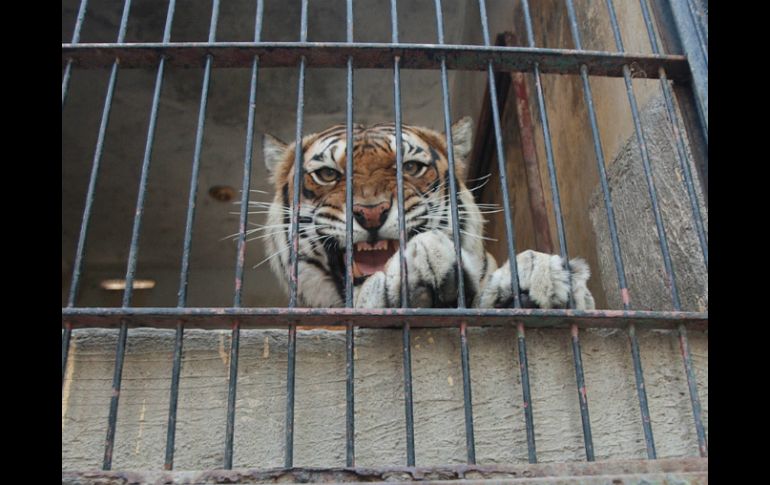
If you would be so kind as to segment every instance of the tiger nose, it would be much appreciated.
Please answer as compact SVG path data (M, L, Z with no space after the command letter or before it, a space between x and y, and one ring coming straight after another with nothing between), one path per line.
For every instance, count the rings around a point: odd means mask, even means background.
M358 204L353 206L353 213L355 218L362 227L369 230L377 229L382 226L387 216L391 206L390 202L384 202L376 205L368 205Z

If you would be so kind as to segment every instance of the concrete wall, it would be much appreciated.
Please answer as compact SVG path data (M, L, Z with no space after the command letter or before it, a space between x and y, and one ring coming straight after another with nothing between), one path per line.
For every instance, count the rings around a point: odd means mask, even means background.
M345 461L345 332L316 330L299 332L296 365L295 466L343 466ZM113 465L114 469L160 469L163 463L174 332L137 329L129 332ZM480 464L526 463L527 453L515 329L487 329L469 330L477 459ZM247 331L241 337L236 413L234 466L267 468L283 466L287 334L283 331ZM422 466L465 462L462 380L458 330L413 330L412 343L416 462ZM405 465L405 440L400 330L356 330L356 463L360 466ZM224 450L230 332L187 331L180 389L175 468L185 470L221 467ZM627 336L623 332L588 330L580 334L597 460L646 457ZM75 331L62 401L62 463L69 470L101 467L117 331ZM585 460L569 333L565 330L530 330L527 335L538 460L544 462ZM666 332L642 331L639 336L653 428L659 457L697 456L697 444L685 379L676 337ZM708 422L707 334L689 333L706 426Z

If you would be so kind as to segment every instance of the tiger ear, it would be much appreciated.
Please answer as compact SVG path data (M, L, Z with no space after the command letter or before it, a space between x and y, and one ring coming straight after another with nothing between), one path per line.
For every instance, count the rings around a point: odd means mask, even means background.
M264 162L268 172L273 173L275 169L284 158L288 145L272 135L265 133L263 135L262 144L263 148Z
M465 116L454 123L451 128L453 147L453 154L458 170L464 178L469 162L468 157L471 151L472 146L473 134L472 126L473 122L471 117Z

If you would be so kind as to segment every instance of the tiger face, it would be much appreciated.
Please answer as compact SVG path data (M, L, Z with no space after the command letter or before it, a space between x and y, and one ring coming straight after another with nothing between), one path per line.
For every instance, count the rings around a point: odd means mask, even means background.
M345 178L348 142L345 125L337 125L303 138L303 171L300 190L299 245L299 296L302 306L340 306L344 303L346 230L346 195ZM382 270L399 249L395 126L390 122L368 127L353 125L353 266L354 286L358 287L370 276ZM449 198L449 165L445 136L423 127L402 125L405 223L407 240L426 231L443 231L451 236L452 224ZM264 158L275 188L275 196L268 210L266 245L272 268L286 288L289 271L289 234L294 185L295 144L287 144L270 135L265 135L263 141ZM466 117L451 126L460 218L461 244L464 250L484 255L480 237L483 230L481 216L464 182L472 137L471 119Z

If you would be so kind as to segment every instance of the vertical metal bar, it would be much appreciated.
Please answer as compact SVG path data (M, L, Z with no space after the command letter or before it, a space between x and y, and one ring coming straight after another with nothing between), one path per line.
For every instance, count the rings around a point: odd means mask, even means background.
M578 328L574 323L571 328L573 356L576 373L576 380L579 398L581 417L583 427L584 441L587 461L595 461L591 430L586 388L582 360L582 355L580 347Z
M547 160L555 215L560 246L560 255L568 266L569 261L562 216L558 184L556 178L553 150L544 95L538 62L533 68L538 101L538 105L543 129ZM587 460L594 461L594 454L590 420L579 339L578 327L572 323L571 328L573 355L573 359L575 367L585 451ZM534 38L528 0L522 0L522 5L524 10L528 41L530 47L535 47ZM568 305L571 309L574 305L572 292L570 288ZM598 133L595 132L594 144L596 144Z
M151 107L149 123L141 172L131 239L129 251L125 282L126 284L123 296L122 306L126 308L131 306L133 290L133 283L135 276L137 261L139 240L145 200L152 151L157 121L159 102L162 89L166 56L162 56L159 63ZM176 0L171 0L169 4L168 15L173 16L174 9Z
M76 301L79 288L86 242L96 184L101 161L104 141L111 111L112 101L118 73L119 59L115 59L110 75L97 141L88 188L75 259L67 306L72 307ZM124 7L118 34L118 43L122 43L125 37L127 23L131 0L125 0ZM77 43L86 7L87 1L82 1L73 37L73 43ZM63 87L63 94L67 91Z
M258 75L258 56L254 56L251 73L249 101L247 112L247 125L244 158L244 171L242 185L241 208L239 220L239 229L235 278L235 290L233 307L237 308L241 307L242 301L244 267L245 263L245 239L249 200L253 142ZM231 339L227 413L224 460L223 469L231 469L233 464L234 427L237 384L240 332L240 323L237 319L233 324ZM259 42L261 33L263 10L263 0L258 0L255 24L255 42Z
M678 335L680 346L680 351L682 355L690 396L699 447L699 455L703 457L708 457L708 446L705 434L702 417L702 410L698 394L696 377L693 369L690 349L685 326L681 323L678 327Z
M68 357L69 347L71 337L72 327L71 323L66 322L64 331L62 337L62 349L61 353L62 363L62 386L63 386Z
M457 197L458 188L456 178L455 163L453 149L451 113L449 98L448 77L445 57L441 58L441 79L446 143L447 141L447 156L449 167L449 182L450 204L452 223L452 231L456 262L456 272L457 302L458 308L466 308L462 256L462 249L460 237L460 221ZM470 376L469 355L466 332L466 323L462 321L460 325L461 343L461 355L463 379L465 423L467 459L469 464L475 464L475 446L472 405L472 393ZM444 44L443 16L441 0L435 0L435 4L438 40L438 44Z
M678 111L681 116L682 125L690 143L692 162L698 174L698 181L702 190L704 207L708 208L708 148L706 128L701 118L701 114L697 107L696 95L691 83L671 83L673 94L676 98ZM653 28L648 10L648 4L652 6L653 15L663 46L660 50L672 53L681 54L683 50L673 18L670 2L659 0L654 0L650 3L646 2L642 5L648 32ZM656 35L653 31L653 40Z
M706 267L708 267L708 247L699 204L695 191L683 135L675 109L665 69L660 66L659 76L668 115L676 143L679 166L684 176L685 184L690 201L696 231ZM645 0L640 0L642 12L653 54L659 54L660 52L652 23L652 19Z
M698 202L695 197L693 185L682 134L680 130L667 80L665 76L665 71L662 67L659 72L661 76L661 83L668 112L677 143L680 165L684 174L687 188L693 210L693 214L706 265L708 268L707 244L704 237ZM701 407L697 389L697 384L692 367L691 358L685 327L681 324L678 328L678 335L688 386L699 445L699 454L704 457L708 455L707 443L702 418ZM658 54L659 50L648 6L646 0L639 0L650 40L653 53Z
M643 431L645 438L647 456L650 459L656 459L656 452L650 417L642 367L638 341L636 334L635 324L631 323L628 328L628 332L635 375L635 381L639 402Z
M124 362L128 326L127 322L123 321L119 331L112 387L112 392L109 411L107 435L105 441L105 448L102 469L107 470L111 469L118 408L122 377L122 370Z
M284 467L289 469L293 467L294 401L295 391L296 331L296 324L289 325L288 348L287 379L287 396L285 440L285 460Z
M490 99L495 137L499 176L503 200L503 204L511 278L511 290L513 297L513 308L520 308L521 304L515 246L515 238L507 178L507 166L503 144L496 83L492 61L488 65L488 75ZM528 459L530 463L537 463L534 429L529 380L529 373L526 355L526 343L523 325L519 323L517 327L521 378L524 403L525 423L527 435L528 453ZM488 20L485 0L479 0L479 6L483 37L485 46L491 45L489 33Z
M346 102L346 198L346 234L347 240L345 258L346 277L345 282L345 289L346 307L353 307L353 228L352 224L353 202L353 150L354 146L353 123L353 60L350 56L347 63ZM355 445L354 368L354 326L349 322L346 328L346 467L355 467ZM347 43L353 43L353 0L346 0L346 19Z
M401 308L408 308L408 272L406 256L406 236L404 206L403 168L403 152L400 83L400 56L394 56L394 105L396 146L397 196L399 227L399 252L401 288ZM411 359L410 324L405 321L402 334L403 346L404 392L407 456L407 466L415 466L414 435ZM391 0L391 11L392 43L399 44L398 31L397 0Z
M517 336L519 356L519 360L523 398L523 404L527 434L528 456L529 463L537 463L533 416L530 387L528 365L524 324L519 322L517 325Z
M299 232L300 194L303 169L303 148L302 144L305 74L306 60L303 55L300 59L297 102L297 117L295 143L295 158L293 188L294 189L291 214L290 237L290 294L289 307L296 307L297 303ZM294 408L295 386L296 338L296 324L292 323L289 327L288 342L287 389L285 436L285 468L291 468L293 464ZM308 5L307 0L302 0L301 9L300 42L307 42L307 13Z
M649 412L639 349L635 326L632 322L628 329L638 397L639 401L642 424L648 458L652 459L656 458L654 439ZM638 111L629 69L627 65L623 67L624 79L627 93L632 110L632 115L642 158L649 165L649 160L644 136ZM624 51L620 29L612 0L607 0L607 6L616 46L619 52ZM573 34L579 43L579 33L576 29Z
M88 0L81 0L80 6L78 12L71 42L71 44L78 44L82 25L86 12ZM64 105L67 94L73 59L70 58L67 63L63 77L62 84L62 108Z
M646 144L631 80L629 66L624 66L624 78L628 97L631 108L635 131L640 150L645 176L652 205L652 209L660 242L660 246L674 306L676 310L680 309L679 296L672 265L666 236L660 212ZM573 39L578 50L582 49L573 0L567 0L567 5ZM581 65L581 76L585 71L584 84L588 83L587 66Z
M232 326L229 366L228 394L224 460L223 469L232 469L233 463L234 422L235 416L236 393L238 368L240 329L240 323L236 320Z
M73 306L77 295L80 273L82 267L88 224L90 220L90 212L93 201L95 186L102 153L103 145L110 114L112 101L117 78L119 60L115 59L112 69L99 132L87 197L76 258L75 268L70 294L69 308ZM113 380L107 434L105 441L105 450L103 464L103 469L109 470L111 465L120 389L127 331L127 324L123 322L119 331ZM126 0L124 6L120 24L117 43L122 43L125 35L131 1Z
M96 184L100 167L105 135L109 121L113 96L118 74L118 63L114 62L110 76L101 120L87 193L78 242L69 293L68 302L68 307L74 307L78 294L87 238L95 192Z
M207 55L202 86L194 149L193 160L186 218L185 234L183 242L183 249L177 307L182 309L187 303L187 291L189 271L189 262L192 238L192 230L195 212L201 152L203 137L212 63L213 59L211 55ZM164 469L171 470L173 465L175 438L179 385L183 347L184 324L180 319L177 324L175 341L170 398L165 461ZM208 42L214 43L219 11L219 0L213 0ZM168 17L164 33L164 43L169 43L171 32L171 23Z
M175 446L175 436L180 376L181 372L181 363L183 351L183 340L184 326L181 320L179 320L176 329L171 383L169 405L165 455L164 462L164 470L173 470L173 465Z

